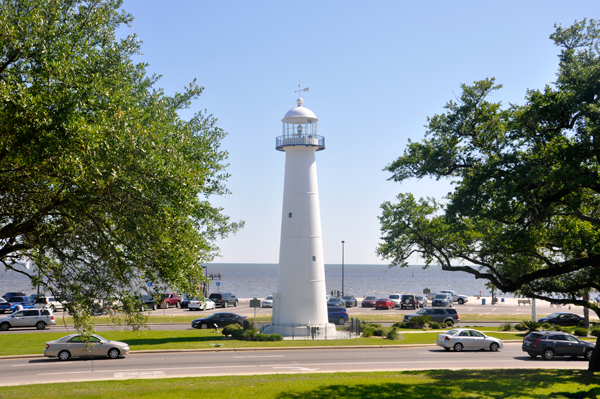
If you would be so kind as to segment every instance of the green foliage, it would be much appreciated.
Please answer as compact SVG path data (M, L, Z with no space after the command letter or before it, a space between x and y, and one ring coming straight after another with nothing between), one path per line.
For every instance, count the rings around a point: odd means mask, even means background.
M511 323L503 323L501 327L502 331L511 331L512 329L513 328Z
M385 329L381 328L374 328L373 331L373 336L377 336L381 337L385 335Z
M225 326L222 330L222 334L226 336L230 336L235 332L233 331L242 330L242 327L238 324L232 324Z
M600 213L600 114L598 106L600 95L600 25L594 20L584 20L566 28L557 27L551 38L560 49L557 80L542 90L528 90L523 105L511 104L507 106L489 101L501 87L491 78L464 85L457 99L446 104L444 113L429 118L425 138L419 142L409 141L403 154L385 168L393 175L389 179L400 182L409 179L427 177L453 181L453 190L442 202L431 199L416 199L410 194L399 194L396 202L383 202L380 220L382 241L376 252L393 266L407 266L409 258L418 253L428 265L435 264L448 271L462 271L487 280L501 291L549 300L558 296L562 302L589 307L600 315L599 304L585 300L585 291L600 289Z
M592 336L599 337L600 335L600 326L595 326L591 329L590 333Z
M522 324L528 332L538 331L542 326L541 323L534 321L524 321L520 324Z
M514 326L514 328L518 331L525 331L529 329L522 323L519 323Z
M216 240L236 231L243 224L233 223L206 199L211 196L229 194L224 184L229 176L225 171L228 154L219 148L225 135L214 116L198 112L188 120L180 119L180 111L191 106L204 90L193 81L180 93L167 95L156 85L158 78L146 75L146 64L136 64L133 59L141 50L135 34L122 40L117 38L116 31L133 20L132 16L121 10L122 0L91 2L80 0L5 0L0 8L0 146L0 228L3 233L0 245L0 262L10 271L18 261L29 257L35 267L29 275L33 286L40 285L45 291L68 296L68 308L80 330L88 331L93 302L120 303L117 313L125 316L122 320L139 328L145 321L136 315L140 309L130 305L150 280L158 293L169 288L196 294L204 279L201 263L212 261L217 252Z
M360 326L361 331L362 331L366 328L370 328L373 329L378 328L382 328L382 325L378 323L361 323Z
M371 337L373 336L374 328L372 327L364 327L366 328L362 329L362 337L367 338Z
M441 327L440 323L434 322L430 323L431 330L432 329L441 329Z
M419 316L411 317L408 322L411 328L423 328L431 322L431 317L427 315L422 315L424 316Z
M391 340L399 340L403 339L402 335L399 334L395 328L391 328L386 334L386 339Z
M589 333L588 329L580 327L578 327L573 330L573 335L580 337L587 337Z
M553 330L561 332L564 332L566 329L560 326L555 326L553 329Z
M548 330L552 328L552 326L548 323L542 323L541 327L545 330Z

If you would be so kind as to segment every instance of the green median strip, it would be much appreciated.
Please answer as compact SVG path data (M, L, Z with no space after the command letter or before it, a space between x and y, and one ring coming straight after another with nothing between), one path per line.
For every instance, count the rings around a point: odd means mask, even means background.
M74 399L101 398L150 398L154 399L191 398L254 398L258 399L275 398L359 399L372 398L409 398L413 399L460 398L533 398L590 398L600 395L600 381L585 371L573 370L509 369L505 370L470 370L448 371L433 370L425 371L350 373L298 374L184 378L134 379L118 381L82 382L71 382L67 384L52 384L0 387L0 397L13 398L41 397L45 399L66 398Z

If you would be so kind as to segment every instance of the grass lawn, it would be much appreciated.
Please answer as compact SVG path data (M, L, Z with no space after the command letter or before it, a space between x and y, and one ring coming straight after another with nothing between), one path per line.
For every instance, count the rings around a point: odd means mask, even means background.
M118 331L102 332L98 333L106 339L127 342L130 346L132 351L141 350L180 349L192 349L211 348L211 344L222 343L224 348L316 346L345 346L368 345L396 345L419 344L434 344L441 330L422 332L399 331L403 338L402 340L393 341L377 337L322 341L305 340L264 342L239 341L225 338L220 332L216 333L212 330L161 330L157 331ZM0 335L0 356L32 354L42 354L45 346L45 342L62 337L66 333L31 333L27 334L6 334ZM522 337L518 332L505 333L501 332L488 332L488 335L497 337L504 340L516 339L521 341Z
M21 398L42 397L46 399L63 398L77 399L82 398L150 398L154 399L195 398L299 398L343 398L347 399L388 398L432 399L441 398L590 398L600 394L600 379L585 371L575 370L511 369L507 370L471 370L449 371L431 370L423 371L351 373L295 374L155 379L93 382L72 382L64 384L53 384L0 387L0 398Z

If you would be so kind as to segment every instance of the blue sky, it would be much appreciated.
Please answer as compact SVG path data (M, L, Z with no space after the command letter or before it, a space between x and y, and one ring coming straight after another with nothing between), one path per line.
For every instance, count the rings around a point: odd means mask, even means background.
M241 263L278 263L285 154L275 150L275 138L281 134L281 118L295 105L297 84L311 89L302 95L305 105L319 117L319 134L325 137L326 149L317 154L325 263L341 263L341 240L345 241L345 264L372 264L385 263L374 254L380 235L378 218L381 202L394 200L399 192L411 192L418 197L443 197L451 188L450 183L423 179L398 184L387 180L390 174L381 170L403 153L407 140L420 141L424 136L428 116L443 112L443 105L460 94L460 84L492 77L505 87L492 100L521 104L528 89L540 89L556 79L558 49L549 38L555 23L569 26L576 20L600 18L600 1L431 1L419 2L397 1L184 1L124 0L123 8L135 17L132 27L121 30L122 34L136 33L143 43L139 61L149 63L148 72L163 75L158 84L168 95L181 90L195 78L206 90L189 112L204 110L218 118L221 126L228 134L221 147L229 152L231 196L211 199L235 220L245 220L247 226L234 236L219 242L222 256L214 262Z

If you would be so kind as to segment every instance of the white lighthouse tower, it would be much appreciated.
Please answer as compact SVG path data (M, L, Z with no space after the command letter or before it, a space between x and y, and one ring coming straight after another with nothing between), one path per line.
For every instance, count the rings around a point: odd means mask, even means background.
M336 337L336 328L328 320L320 211L315 153L325 149L324 137L317 135L317 125L318 119L312 111L302 106L303 100L299 96L296 107L287 112L283 119L283 134L276 139L276 149L285 152L285 174L277 291L273 296L273 324L264 328L264 332L280 334L284 336L310 336L323 339Z

